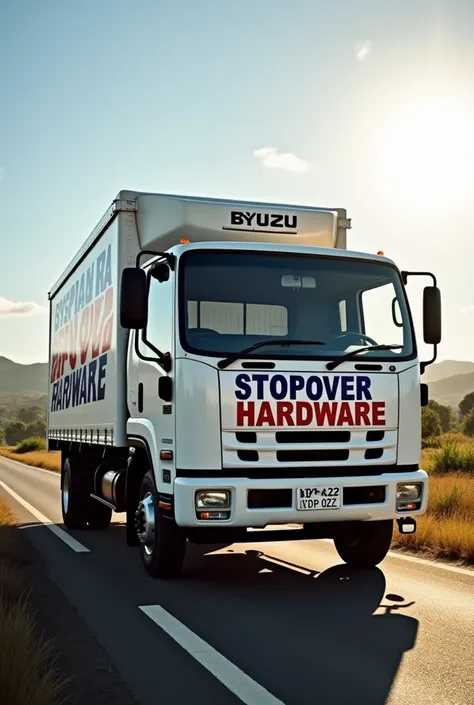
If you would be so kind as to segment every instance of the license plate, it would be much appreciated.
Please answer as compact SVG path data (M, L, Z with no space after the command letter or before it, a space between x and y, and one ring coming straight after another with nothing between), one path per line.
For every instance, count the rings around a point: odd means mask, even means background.
M342 488L335 486L318 486L307 488L297 488L297 509L302 511L339 509L341 506Z

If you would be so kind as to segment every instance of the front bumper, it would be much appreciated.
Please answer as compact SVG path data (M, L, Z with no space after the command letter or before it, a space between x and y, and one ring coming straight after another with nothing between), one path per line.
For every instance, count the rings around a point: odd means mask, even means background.
M185 527L247 527L262 528L269 525L283 525L293 523L303 524L324 522L359 521L374 521L421 515L426 513L429 479L424 469L409 473L385 473L381 475L366 477L296 478L277 479L219 478L201 478L177 477L174 484L174 512L176 524ZM316 486L339 486L343 492L344 488L385 487L385 499L378 503L348 504L342 503L339 509L310 510L302 511L297 509L297 489L302 488L312 488ZM195 505L195 493L199 490L221 490L230 490L231 496L230 518L223 520L218 519L204 520L197 519ZM248 508L248 492L254 490L291 490L291 506L264 508ZM421 505L419 509L408 512L396 512L396 483L422 483Z

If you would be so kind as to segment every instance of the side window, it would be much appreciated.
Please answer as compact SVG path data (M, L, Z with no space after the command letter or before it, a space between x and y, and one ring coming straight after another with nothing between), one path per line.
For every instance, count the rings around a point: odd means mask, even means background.
M401 315L397 300L394 302L396 295L394 287L392 283L386 283L388 284L364 291L361 296L361 302L365 334L374 339L377 344L403 344L404 340L403 327L399 325L401 322Z
M173 305L174 277L171 275L169 280L165 282L160 282L152 278L150 282L148 305L148 323L146 333L147 340L151 343L163 353L172 352L173 334Z

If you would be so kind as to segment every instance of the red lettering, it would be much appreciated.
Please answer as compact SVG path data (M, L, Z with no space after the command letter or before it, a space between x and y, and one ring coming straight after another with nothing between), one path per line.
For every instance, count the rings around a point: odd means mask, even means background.
M384 417L385 411L385 402L378 401L372 403L372 425L377 426L385 425L386 422Z
M316 426L324 426L326 419L329 426L334 426L336 423L336 417L338 409L338 402L314 402L314 410L316 422Z
M92 311L91 331L92 335L91 336L92 346L91 354L92 360L98 356L100 348L101 328L102 319L101 317L102 307L104 296L100 296L91 307Z
M58 357L57 353L52 354L51 375L51 384L52 384L56 381L57 377Z
M339 427L345 424L350 426L354 426L354 421L351 410L349 402L345 401L341 403L340 408L337 424Z
M246 425L251 426L255 426L255 402L253 401L246 402L242 401L237 401L237 426L244 426ZM247 418L248 423L246 424L244 423Z
M264 424L271 426L275 426L275 420L272 411L270 402L266 401L263 401L260 407L257 420L255 426L261 426Z
M294 426L295 423L292 417L293 409L293 402L277 402L277 425L282 426L286 424L288 426Z
M91 316L92 306L88 306L87 308L82 311L80 325L80 355L81 365L85 364L87 357L88 351L91 335Z
M59 377L62 377L64 374L64 366L68 356L67 349L67 337L69 330L69 323L60 331L60 352L61 350L59 365Z
M311 403L302 401L298 401L296 404L296 426L307 426L311 424L312 420L313 413L313 409Z
M71 321L69 341L69 364L71 371L75 369L77 362L77 342L78 326L79 320L77 316Z
M355 419L355 425L358 426L364 425L369 426L371 425L370 416L369 418L370 410L370 404L367 402L355 402L355 414L354 412Z
M114 292L111 286L105 293L104 312L104 317L105 323L103 327L101 352L104 353L110 350L112 344L113 328L114 319L113 310L113 296Z

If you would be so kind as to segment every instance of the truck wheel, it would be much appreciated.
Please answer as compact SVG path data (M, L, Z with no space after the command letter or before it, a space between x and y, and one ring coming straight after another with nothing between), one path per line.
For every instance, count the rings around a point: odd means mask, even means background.
M112 514L112 510L107 506L92 498L89 498L88 517L88 523L90 528L96 530L104 530L108 528L111 522Z
M389 551L392 539L393 527L393 520L385 520L383 521L365 522L360 524L352 533L342 534L334 539L335 548L343 561L350 566L361 568L370 568L374 567L383 561Z
M82 466L82 459L79 457L66 458L62 468L61 485L62 511L63 521L67 529L73 530L82 529L86 527L88 520L88 514L90 494L89 479Z
M149 470L145 475L141 484L139 495L139 503L136 514L136 526L139 539L141 556L145 569L150 576L156 578L169 578L176 577L180 574L184 558L186 546L186 536L172 519L164 517L159 510L153 475Z

